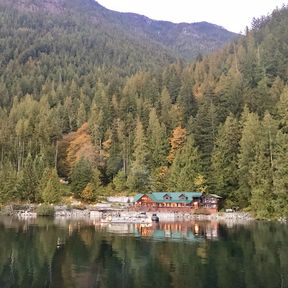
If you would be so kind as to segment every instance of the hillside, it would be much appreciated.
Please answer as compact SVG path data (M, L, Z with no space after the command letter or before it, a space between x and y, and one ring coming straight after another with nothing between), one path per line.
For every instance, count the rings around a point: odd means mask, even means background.
M104 194L131 193L150 191L204 191L221 195L225 200L226 207L250 208L260 218L283 217L288 215L288 169L285 161L288 157L288 115L287 111L288 95L288 45L288 8L284 7L268 16L252 22L253 29L220 50L191 63L176 59L171 49L154 42L140 40L143 35L123 32L107 28L114 24L100 19L108 19L111 12L100 6L97 11L104 10L96 17L91 7L99 5L88 1L82 6L82 1L31 1L32 5L25 1L18 5L0 10L0 70L0 152L0 203L18 200L36 202L57 202L62 192L57 183L57 175L70 181L64 193L89 201L94 201ZM87 12L85 20L77 11L76 7Z
M13 1L1 0L0 3L17 9L22 12L42 13L46 11L53 15L57 15L65 18L73 16L79 19L86 19L89 25L94 25L97 30L101 27L106 34L114 38L126 38L131 41L131 45L135 45L135 41L141 44L148 43L155 52L160 47L164 50L168 50L171 56L190 59L194 58L200 54L206 54L218 49L228 42L237 37L237 34L228 31L221 27L206 22L194 23L190 24L186 23L175 24L167 21L155 21L144 16L130 13L121 13L109 10L105 8L93 0L78 1L78 0L69 1L65 0L38 0L34 1L30 0L21 1L19 0Z
M125 73L131 74L140 68L144 69L161 66L167 64L175 59L164 47L160 47L157 43L146 43L121 31L109 22L101 12L101 8L91 11L90 5L98 7L93 1L63 1L59 0L45 1L17 1L9 2L5 0L1 0L1 28L2 50L5 54L1 56L2 68L10 61L15 61L19 60L21 64L25 64L29 58L39 59L42 64L42 58L50 58L54 60L60 56L59 62L63 60L61 55L65 55L65 61L62 65L69 63L73 65L82 66L92 66L99 68L108 67L114 67Z
M224 46L224 44L229 42L236 38L239 35L228 31L223 28L213 24L205 22L193 23L190 24L184 23L177 24L165 21L156 21L140 15L129 13L120 13L109 11L111 21L118 22L118 27L121 26L132 35L134 35L153 42L160 43L163 47L167 47L172 53L178 57L188 59L195 59L200 54L205 54L210 53Z

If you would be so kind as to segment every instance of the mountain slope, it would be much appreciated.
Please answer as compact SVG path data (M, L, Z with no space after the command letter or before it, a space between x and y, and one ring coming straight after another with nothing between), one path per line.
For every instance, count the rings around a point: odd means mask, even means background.
M110 12L114 20L117 19L121 25L125 26L125 30L132 34L136 34L144 38L155 41L170 49L179 57L190 59L194 58L199 54L206 54L216 50L223 46L226 43L231 41L237 37L237 34L230 32L219 26L207 22L191 23L192 24L182 23L177 24L165 21L155 21L143 16L131 13L124 13Z
M71 15L86 19L95 25L103 27L106 33L110 34L112 30L118 35L123 35L132 41L136 39L142 43L147 42L154 48L159 49L159 45L164 50L168 50L172 56L190 59L194 58L199 54L206 54L221 47L226 43L237 37L237 34L228 31L221 27L206 22L194 23L190 24L186 23L177 24L165 21L155 21L141 15L130 13L121 13L109 10L105 8L93 0L74 0L70 1L66 0L17 0L13 1L1 0L0 3L16 8L21 11L40 13L48 12L52 14L62 15L64 17L71 17Z
M2 25L1 28L2 50L16 49L9 52L8 58L3 61L7 64L9 60L15 60L19 57L22 64L31 57L33 59L40 58L45 54L51 57L58 57L61 53L66 54L66 62L75 62L74 57L83 57L83 61L88 61L95 66L101 67L106 66L129 70L132 72L138 71L140 67L144 69L167 64L175 59L165 48L156 43L146 43L126 33L122 33L115 25L110 23L101 12L103 8L93 1L87 0L83 1L71 0L28 0L20 1L16 0L12 2L5 0L0 0Z

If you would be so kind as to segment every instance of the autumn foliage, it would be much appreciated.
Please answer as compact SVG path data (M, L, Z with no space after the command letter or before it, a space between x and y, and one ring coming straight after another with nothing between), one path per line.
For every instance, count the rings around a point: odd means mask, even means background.
M174 129L171 137L169 140L171 147L171 149L167 158L170 163L172 163L175 158L176 152L183 147L184 144L186 139L187 133L186 129L178 126Z

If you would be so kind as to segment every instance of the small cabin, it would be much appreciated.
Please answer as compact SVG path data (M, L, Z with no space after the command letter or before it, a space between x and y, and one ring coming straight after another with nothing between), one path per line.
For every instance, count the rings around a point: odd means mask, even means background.
M205 208L217 208L218 210L219 204L219 203L221 200L223 198L215 194L208 194L203 197L202 198L202 207Z

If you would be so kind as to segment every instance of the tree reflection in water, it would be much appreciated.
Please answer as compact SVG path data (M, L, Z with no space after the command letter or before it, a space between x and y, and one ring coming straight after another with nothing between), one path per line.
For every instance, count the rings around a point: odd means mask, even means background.
M45 287L78 287L130 287L217 287L222 288L229 287L288 287L288 247L287 243L288 235L288 227L278 223L265 223L255 222L250 224L229 226L215 222L199 222L195 221L162 223L149 225L137 224L103 224L92 221L64 221L58 222L40 218L35 220L22 222L8 218L0 218L0 287L40 288Z

